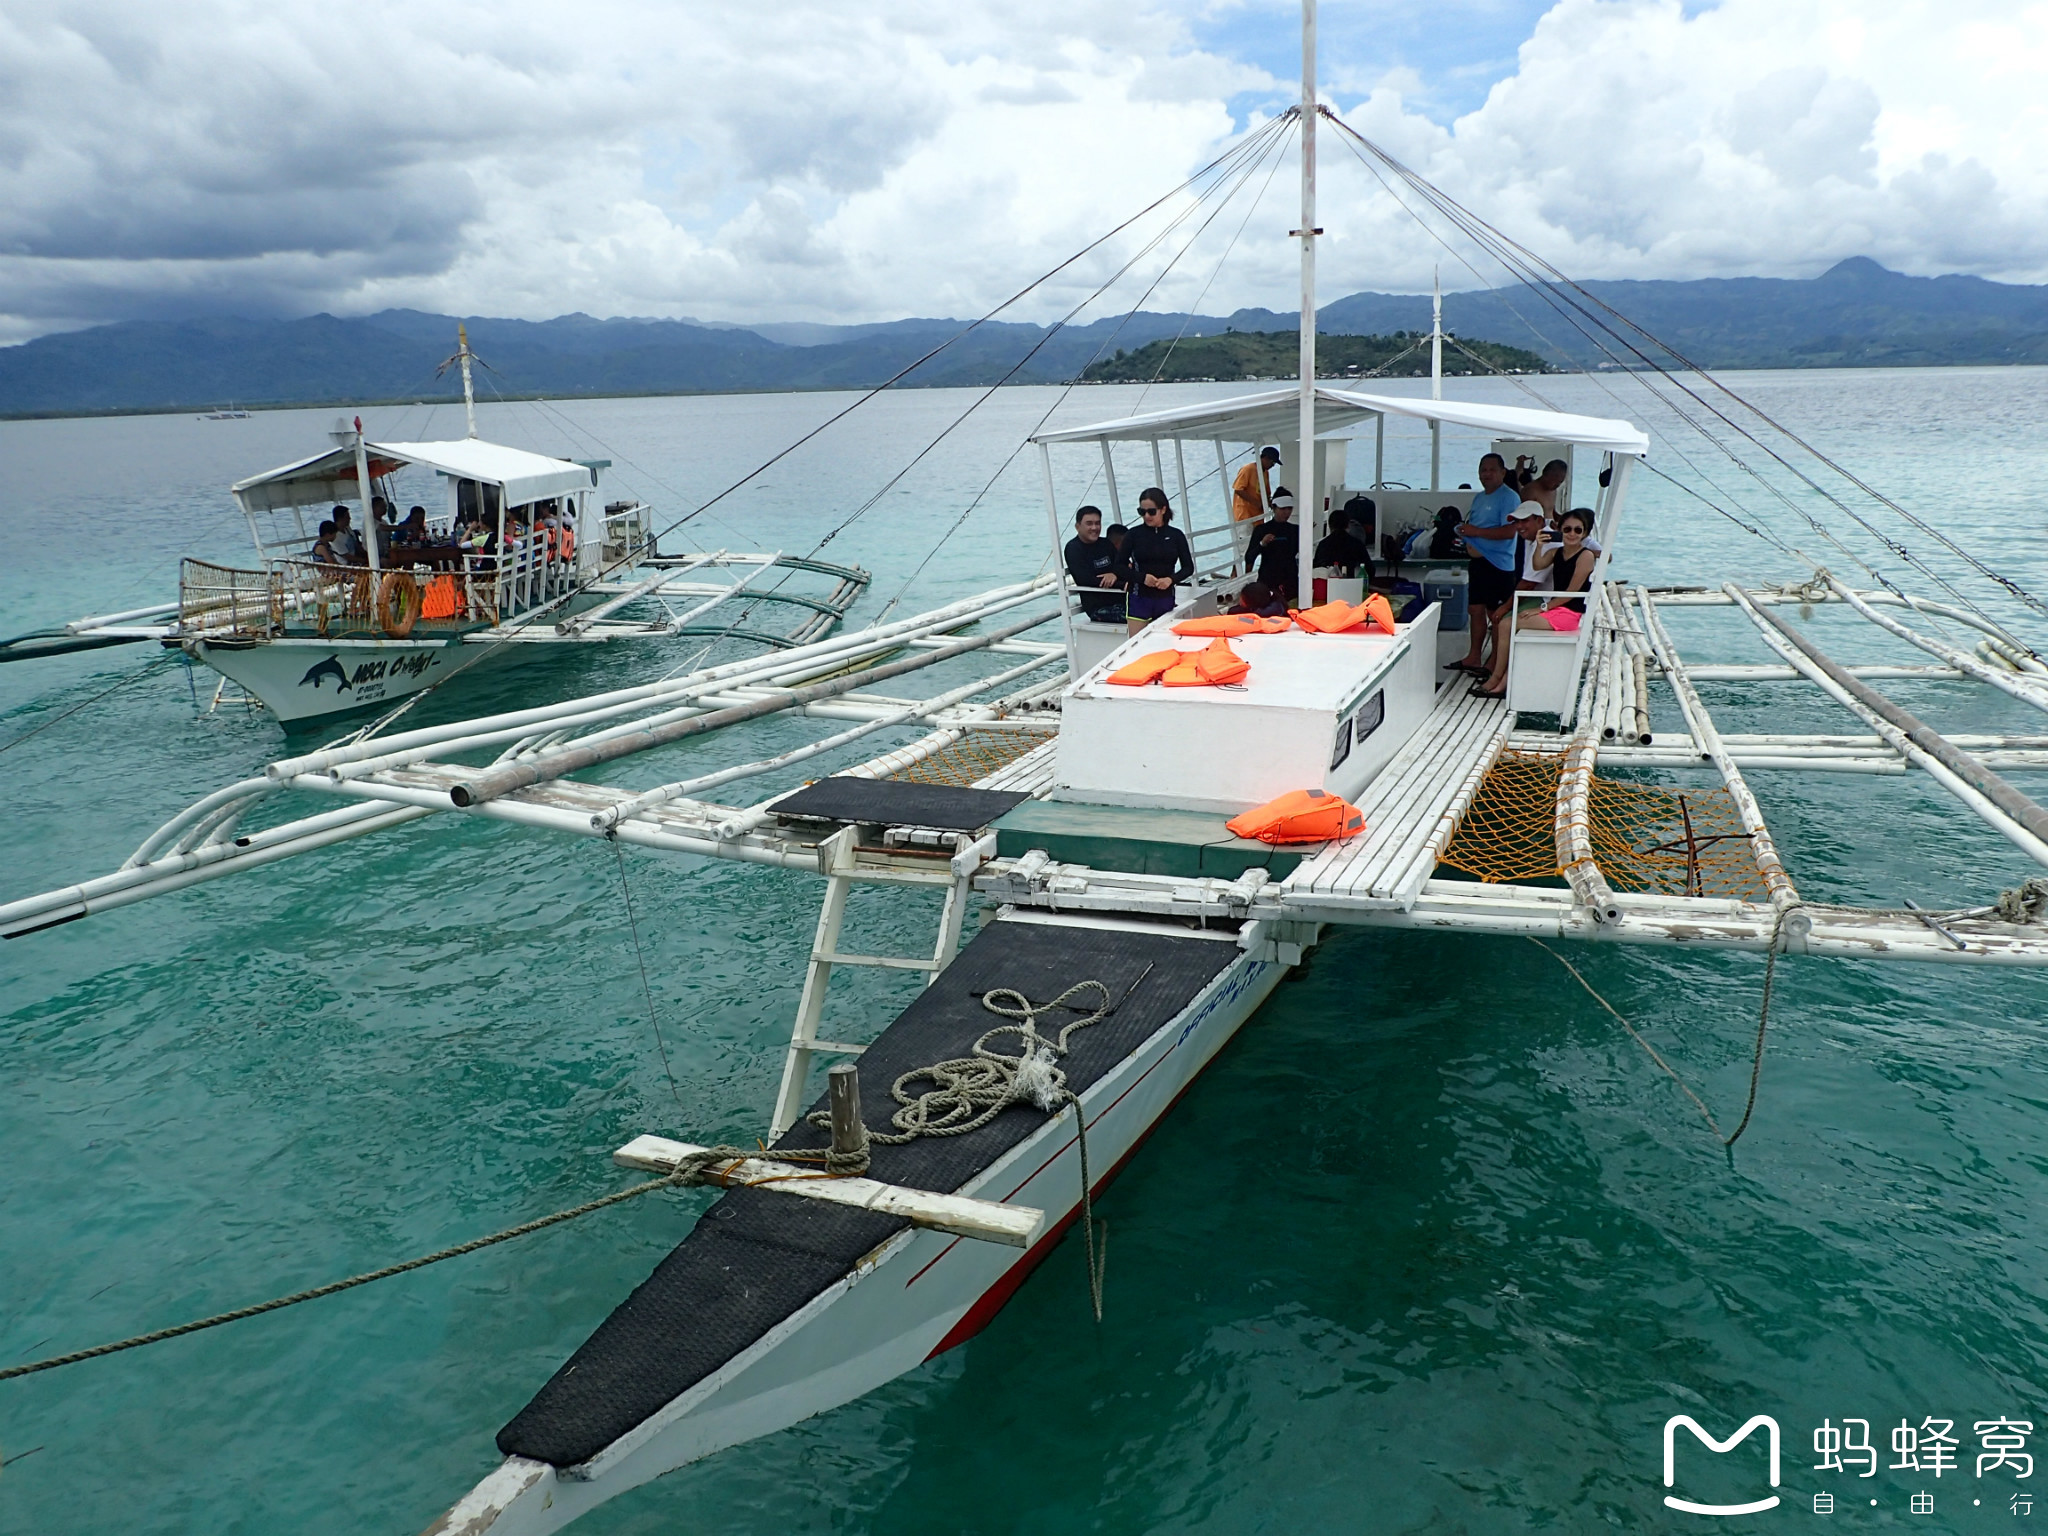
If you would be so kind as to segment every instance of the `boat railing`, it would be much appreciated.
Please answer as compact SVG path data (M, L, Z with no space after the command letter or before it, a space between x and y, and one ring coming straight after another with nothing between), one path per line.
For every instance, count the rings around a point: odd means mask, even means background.
M265 636L280 632L286 620L279 603L279 592L268 571L229 568L189 558L181 561L178 626L181 633L194 637Z
M607 504L604 510L602 560L607 567L656 553L652 524L653 509L640 501L622 501Z
M196 639L266 639L307 627L322 636L345 632L400 639L419 631L446 633L497 624L558 602L576 589L579 576L572 543L544 525L506 539L502 550L386 545L378 569L315 561L297 554L274 559L263 569L232 568L190 558L181 562L179 635ZM606 520L607 550L615 536L621 548L651 553L648 508L633 502L619 518Z
M493 556L472 554L409 562L403 549L394 551L391 563L379 570L306 561L279 561L271 569L277 609L296 625L310 626L319 635L360 634L371 637L402 638L424 634L450 634L499 621L501 583Z
M391 549L379 570L300 559L276 560L265 570L235 569L188 558L181 565L179 633L194 639L265 639L306 627L323 636L346 632L400 639L421 632L445 634L498 623L550 604L572 591L576 581L576 567L542 531L507 540L503 552Z

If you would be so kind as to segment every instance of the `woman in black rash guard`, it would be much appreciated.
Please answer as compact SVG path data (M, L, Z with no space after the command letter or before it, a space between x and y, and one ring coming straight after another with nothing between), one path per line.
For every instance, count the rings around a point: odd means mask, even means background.
M1191 550L1184 533L1170 526L1171 509L1164 490L1154 487L1143 490L1139 502L1141 525L1127 534L1122 554L1129 574L1127 608L1129 633L1135 634L1151 621L1170 612L1175 605L1175 584L1193 577L1194 567Z

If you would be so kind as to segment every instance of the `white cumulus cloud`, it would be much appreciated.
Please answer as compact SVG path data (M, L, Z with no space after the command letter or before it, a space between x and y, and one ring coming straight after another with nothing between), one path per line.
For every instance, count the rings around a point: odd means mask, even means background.
M195 0L170 8L123 0L17 0L0 12L0 338L114 318L195 313L359 313L394 305L539 318L563 312L843 321L978 313L1166 190L1289 100L1293 89L1228 40L1292 28L1293 6L1219 7L1197 0L1046 0L1033 8L971 0L735 7L688 0L325 5L308 0ZM1558 0L1508 61L1372 62L1367 27L1326 63L1347 120L1500 227L1577 276L1807 274L1852 253L1916 272L1961 270L2025 281L2048 277L2047 8L1972 0L1733 0L1702 10L1671 0ZM1473 277L1400 212L1325 129L1323 293L1425 287L1437 261L1452 288ZM1153 307L1293 306L1293 176L1283 169L1220 276L1214 266L1240 215L1225 214L1152 299ZM1428 68L1451 74L1483 63L1502 73L1476 108L1445 122ZM1074 270L1025 313L1057 314L1108 271L1109 257Z

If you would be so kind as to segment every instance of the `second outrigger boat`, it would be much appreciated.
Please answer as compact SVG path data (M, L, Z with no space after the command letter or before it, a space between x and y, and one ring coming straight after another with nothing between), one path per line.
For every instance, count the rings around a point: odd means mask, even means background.
M160 638L257 696L284 723L392 702L477 662L479 645L506 659L567 645L719 635L792 647L827 632L868 583L860 569L774 553L659 553L651 508L636 499L605 500L599 485L606 460L566 461L473 438L421 443L371 441L357 422L338 426L332 449L235 484L232 493L247 518L261 566L238 570L191 559L182 562L179 613ZM314 528L325 507L348 501L426 506L422 537L411 543L365 537L366 564L350 567L311 559ZM728 624L711 611L742 596L799 607L800 619L786 630ZM828 578L822 595L787 591L763 578L796 573ZM484 537L469 547L455 541L458 528L482 526Z
M191 558L182 561L178 602L96 617L0 642L0 662L152 640L211 668L240 690L288 725L388 704L435 686L489 658L493 666L563 647L696 638L789 648L828 634L870 582L860 568L778 552L660 551L654 509L635 497L607 499L600 482L609 460L557 458L477 438L466 331L459 345L470 434L455 440L412 442L372 439L359 416L336 420L326 449L238 482L230 490L247 523L255 562L239 568ZM317 540L329 509L348 510L363 553L347 564ZM795 614L785 626L748 620L757 603ZM735 620L713 612L740 597L749 613ZM373 509L381 502L394 512L381 526Z

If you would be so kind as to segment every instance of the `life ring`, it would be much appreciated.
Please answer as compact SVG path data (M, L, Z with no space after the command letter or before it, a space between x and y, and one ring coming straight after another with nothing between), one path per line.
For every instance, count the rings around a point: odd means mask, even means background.
M403 639L409 637L420 615L421 603L420 587L415 577L408 572L394 571L384 575L378 589L376 604L376 620L382 632L390 638Z

